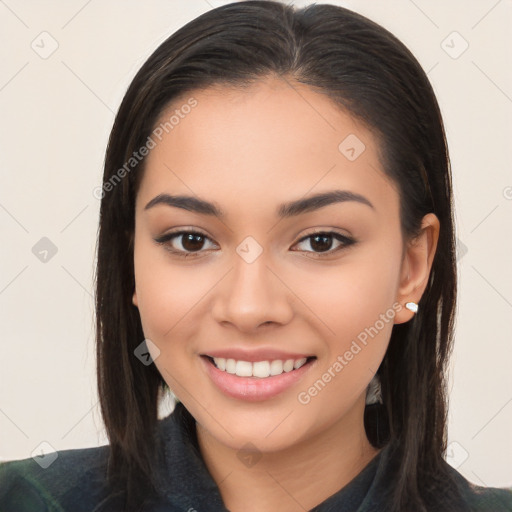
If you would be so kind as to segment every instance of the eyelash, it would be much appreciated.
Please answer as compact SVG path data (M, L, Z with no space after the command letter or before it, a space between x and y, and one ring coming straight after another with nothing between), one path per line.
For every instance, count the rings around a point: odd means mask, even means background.
M188 234L201 236L205 239L211 240L208 236L201 232L193 230L182 230L174 232L168 233L158 238L154 239L156 243L165 246L165 249L179 257L188 258L198 257L205 250L199 250L195 252L187 252L172 248L170 243L173 239L183 235L188 235ZM319 235L327 235L343 243L339 247L322 252L308 251L304 251L315 254L315 258L322 258L331 255L358 242L354 239L346 236L334 231L317 231L307 235L299 240L295 245Z

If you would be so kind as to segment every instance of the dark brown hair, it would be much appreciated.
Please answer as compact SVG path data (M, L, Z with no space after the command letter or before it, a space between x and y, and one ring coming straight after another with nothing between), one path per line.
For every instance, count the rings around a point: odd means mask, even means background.
M114 485L126 491L127 509L136 510L152 487L152 458L159 397L167 385L154 365L144 366L134 355L134 350L144 339L139 313L131 301L134 288L133 244L135 200L144 160L112 186L113 178L139 148L144 146L163 110L180 96L215 84L242 87L271 76L298 81L329 97L339 107L364 122L378 137L382 167L398 188L401 204L401 227L406 241L417 235L423 216L432 211L440 220L440 237L427 288L420 302L418 314L406 324L394 325L388 350L378 371L382 382L384 409L365 421L369 440L376 446L395 443L399 462L386 502L389 510L440 511L458 495L442 457L446 448L447 405L445 371L452 345L456 290L455 242L450 167L443 124L436 97L424 71L409 50L387 30L355 12L331 5L313 5L300 9L272 1L245 1L219 7L195 18L163 42L142 66L129 87L116 116L105 159L97 255L96 290L98 388L102 413L110 444L109 477Z

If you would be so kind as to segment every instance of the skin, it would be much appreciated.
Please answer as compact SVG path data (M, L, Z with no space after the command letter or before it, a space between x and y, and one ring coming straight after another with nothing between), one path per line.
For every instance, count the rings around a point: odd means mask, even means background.
M292 511L310 510L344 486L379 453L368 443L363 424L366 389L384 356L394 323L408 322L414 314L403 307L407 301L419 302L427 284L439 234L439 221L432 213L424 217L420 236L411 242L401 237L398 189L382 171L376 139L366 127L338 108L325 96L291 80L267 78L246 89L216 87L190 93L199 104L151 150L137 196L134 259L136 285L132 302L139 308L144 334L161 350L154 363L171 389L196 419L199 445L207 467L218 485L226 507L233 512L267 510ZM251 402L227 397L211 382L199 354L230 347L271 348L315 355L317 359L301 380L279 395L265 401ZM399 311L308 404L299 403L297 394L308 390L349 348L358 335L398 303ZM279 219L275 213L279 204L336 188L364 195L374 207L352 201L332 204L291 218ZM207 236L197 257L181 258L153 240L177 228L192 228ZM145 210L147 203L161 193L190 195L213 202L227 214L223 220L161 204ZM308 236L314 231L335 231L358 241L346 248L333 237L330 252L322 252ZM352 162L337 147L350 134L354 134L365 144L365 150ZM235 250L247 236L253 237L264 251L249 264ZM179 236L166 244L181 252L190 247ZM256 448L254 463L241 460L249 442ZM161 117L166 118L184 101L174 103Z

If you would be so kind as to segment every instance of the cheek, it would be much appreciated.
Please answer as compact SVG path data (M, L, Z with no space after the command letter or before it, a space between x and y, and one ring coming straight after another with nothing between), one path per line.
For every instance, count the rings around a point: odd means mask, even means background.
M345 259L342 265L325 269L320 272L301 272L300 278L296 277L294 287L298 296L302 298L306 306L317 315L319 321L324 325L323 332L330 334L329 338L338 339L342 344L355 337L366 328L373 326L381 317L381 313L394 318L393 305L395 301L400 265L399 251L391 251L380 251L365 255L362 251ZM379 254L379 259L375 258L375 253Z
M372 248L371 252L361 251L352 257L344 259L344 264L314 276L303 273L303 286L298 293L301 297L307 297L307 306L317 314L318 338L323 343L319 372L321 376L316 388L310 390L314 394L325 387L330 389L317 401L317 405L334 402L340 406L343 401L346 406L364 391L380 364L385 354L393 327L396 310L395 298L400 266L400 246L398 238L396 245L389 244L377 252ZM375 254L379 254L379 258L375 259Z
M191 265L182 265L172 264L163 248L141 247L136 248L134 260L136 289L137 293L138 307L145 336L153 339L159 344L164 343L166 339L175 338L177 333L184 327L191 328L195 323L183 321L199 307L202 299L211 287L210 279Z
M191 341L196 337L201 324L195 321L202 304L201 299L212 286L207 279L202 279L198 273L193 271L191 266L185 269L164 261L159 263L159 257L145 258L142 250L135 267L138 307L145 338L151 340L158 348L158 352L153 356L154 364L171 389L179 396L183 384L187 389L195 387L191 379L190 362L195 360L195 347Z

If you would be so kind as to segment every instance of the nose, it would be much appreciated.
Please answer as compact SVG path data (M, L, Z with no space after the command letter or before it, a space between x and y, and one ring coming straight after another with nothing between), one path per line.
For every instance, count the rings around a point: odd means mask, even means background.
M220 324L231 324L241 331L248 333L256 333L259 327L268 324L276 324L283 325L289 322L293 315L292 305L290 299L293 294L278 273L270 268L264 251L255 261L249 263L236 254L234 258L233 267L216 289L215 299L212 310L213 317Z

